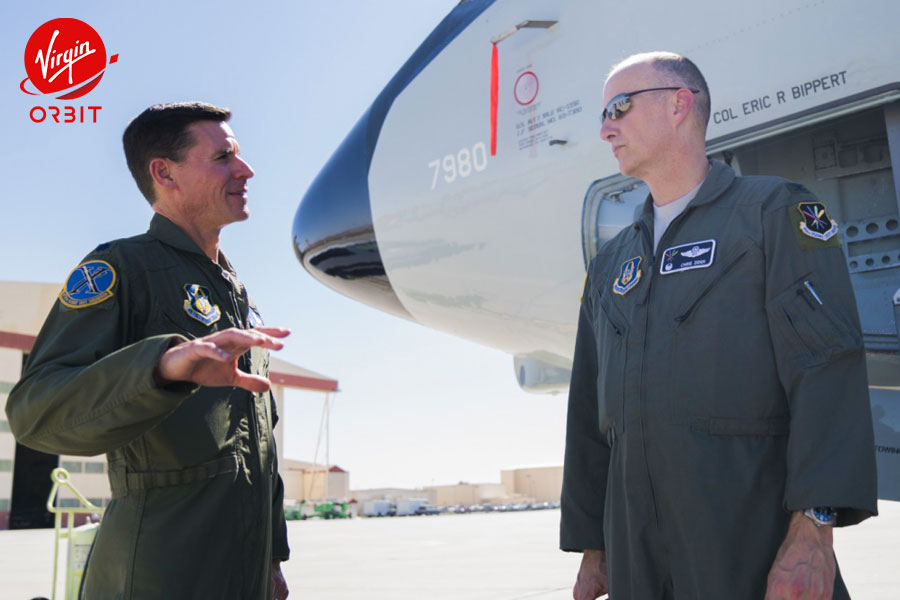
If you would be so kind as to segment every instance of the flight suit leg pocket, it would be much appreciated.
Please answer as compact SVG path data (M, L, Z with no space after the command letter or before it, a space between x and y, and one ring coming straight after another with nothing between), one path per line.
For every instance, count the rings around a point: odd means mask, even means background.
M829 305L829 298L825 297L811 278L804 278L766 304L766 309L770 319L773 338L777 354L806 368L825 363L833 357L862 348L862 339L851 325Z

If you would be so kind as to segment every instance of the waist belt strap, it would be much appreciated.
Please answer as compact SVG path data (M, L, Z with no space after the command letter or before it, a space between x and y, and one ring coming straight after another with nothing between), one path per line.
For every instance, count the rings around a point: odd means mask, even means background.
M192 467L179 470L163 471L128 472L123 469L110 469L109 475L111 490L115 495L123 494L132 491L189 484L198 482L228 473L237 473L240 467L238 455L229 455Z
M788 420L785 416L766 419L712 418L694 418L691 423L691 431L712 435L777 436L783 436L788 434Z

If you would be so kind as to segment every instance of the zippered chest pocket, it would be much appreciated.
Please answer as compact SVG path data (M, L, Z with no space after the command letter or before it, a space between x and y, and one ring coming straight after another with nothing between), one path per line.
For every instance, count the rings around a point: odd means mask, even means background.
M712 266L702 279L694 279L691 272L679 273L661 276L662 284L668 278L678 277L681 284L680 288L686 291L683 296L676 290L672 296L688 298L678 305L673 317L677 324L690 320L698 310L714 296L719 287L726 291L726 301L740 304L751 298L742 297L750 291L746 289L756 285L762 291L762 265L754 265L751 256L755 244L748 238L744 238L719 260L719 264Z
M628 331L628 324L614 305L615 299L609 294L597 293L593 299L593 315L594 330L597 352L597 381L599 417L601 429L604 434L609 427L614 427L619 434L623 430L624 391L624 383L626 359L626 342Z
M674 424L687 424L696 418L726 418L755 419L779 414L780 393L774 377L760 376L775 371L765 312L765 259L760 249L747 237L730 245L710 268L662 276L657 281L656 339L666 346L657 349L666 360L660 362L665 377L660 380L662 397L666 398Z

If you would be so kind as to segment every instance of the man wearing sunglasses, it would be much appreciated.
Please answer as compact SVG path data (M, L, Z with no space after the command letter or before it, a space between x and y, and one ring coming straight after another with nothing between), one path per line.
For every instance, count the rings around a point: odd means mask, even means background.
M584 552L574 591L575 600L592 599L610 591L613 600L848 598L832 549L832 526L853 525L876 513L875 459L862 338L855 301L835 223L824 207L804 186L773 177L738 177L728 165L706 158L705 134L710 112L710 94L703 76L690 60L668 52L632 56L614 67L604 86L601 136L610 143L622 174L641 178L651 191L639 219L603 246L589 266L579 319L570 393L562 503L561 549Z

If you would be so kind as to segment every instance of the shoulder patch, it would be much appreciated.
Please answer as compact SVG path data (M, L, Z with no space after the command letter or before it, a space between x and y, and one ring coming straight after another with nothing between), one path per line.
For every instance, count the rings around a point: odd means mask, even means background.
M837 235L838 231L838 224L827 214L825 205L820 202L802 202L797 204L796 223L800 244L804 249L819 248L825 246L840 246L840 239Z
M113 288L117 279L115 270L109 263L99 260L89 260L78 265L69 275L63 289L59 295L59 299L62 304L71 308L83 308L101 303L113 296Z

